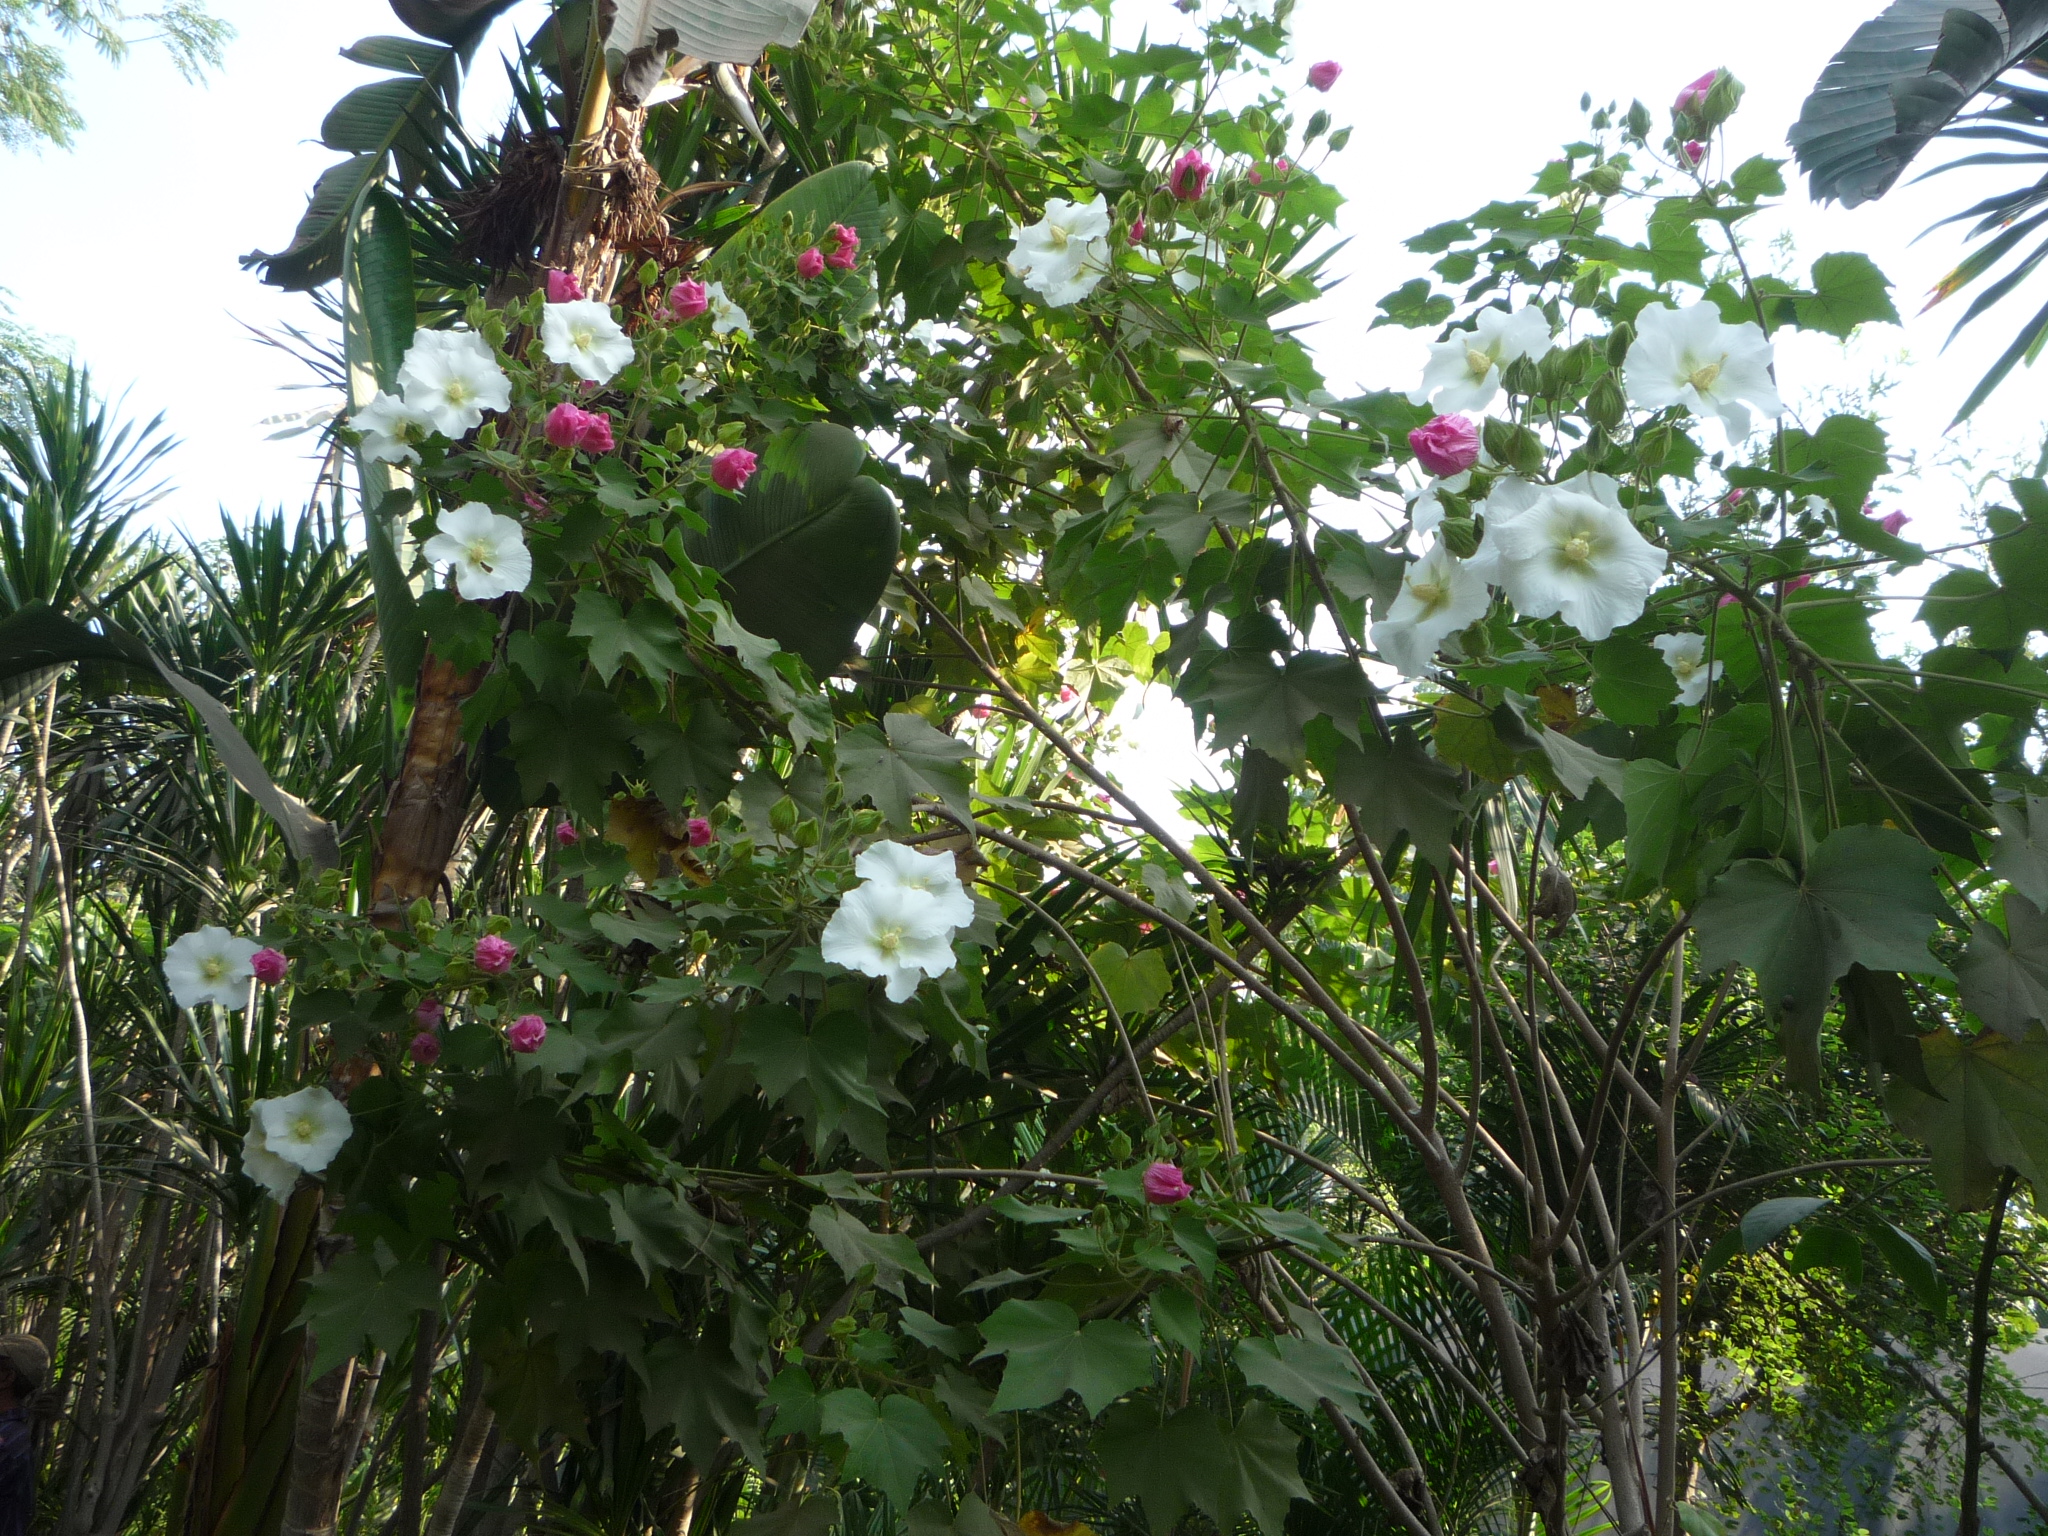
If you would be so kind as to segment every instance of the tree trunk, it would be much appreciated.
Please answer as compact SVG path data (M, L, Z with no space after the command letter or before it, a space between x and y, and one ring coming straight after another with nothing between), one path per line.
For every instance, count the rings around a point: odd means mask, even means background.
M466 817L470 795L468 750L462 734L461 707L483 682L484 670L460 671L429 653L423 663L403 763L388 800L372 885L371 917L380 927L397 928L414 900L431 897L440 889Z
M454 1443L445 1462L440 1489L427 1530L427 1536L451 1536L468 1497L494 1417L484 1400L481 1378L473 1372L465 1382L464 1399L458 1418Z
M352 1444L354 1423L347 1410L357 1362L350 1359L309 1383L299 1400L289 1486L281 1536L333 1536L338 1523L341 1496L346 1479L346 1452ZM309 1356L317 1345L309 1329L303 1345Z

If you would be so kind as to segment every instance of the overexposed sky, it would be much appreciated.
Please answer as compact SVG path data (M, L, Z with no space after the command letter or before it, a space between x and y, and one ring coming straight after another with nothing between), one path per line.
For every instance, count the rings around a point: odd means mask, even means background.
M293 360L254 341L243 326L319 325L306 299L265 288L237 265L241 253L287 242L315 174L337 157L316 142L322 116L346 90L376 76L337 56L356 37L401 30L382 0L329 0L317 6L264 0L217 0L216 9L239 29L223 74L202 90L188 87L147 48L118 70L83 52L75 58L76 93L88 125L76 151L0 156L0 277L20 320L61 338L140 414L163 410L185 445L169 463L179 486L163 515L187 527L208 527L218 505L237 514L304 495L309 440L265 441L279 417L315 404ZM1377 298L1424 269L1399 240L1494 198L1519 195L1554 147L1583 131L1578 101L1642 98L1660 112L1681 85L1717 63L1735 70L1750 94L1731 131L1731 156L1783 151L1784 130L1821 66L1879 0L1725 0L1713 7L1649 6L1638 0L1486 0L1424 7L1299 0L1299 64L1336 57L1347 71L1328 98L1303 97L1354 129L1351 147L1326 169L1348 195L1345 248L1332 270L1347 277L1310 335L1337 389L1409 385L1422 345L1411 333L1368 330ZM1941 430L1968 388L2032 304L2023 293L2011 316L1994 316L1943 354L1948 312L1868 332L1848 355L1828 341L1797 340L1783 360L1789 397L1887 372L1897 381L1884 406L1897 439L1929 460L1946 449ZM1965 189L1933 183L1852 213L1794 201L1783 220L1803 261L1829 250L1868 249L1897 281L1899 308L1909 316L1959 249L1948 233L1910 242ZM1988 459L2036 451L2043 417L2037 380L2024 374L1982 413L1973 438ZM541 0L526 0L501 20L479 63L477 126L488 132L504 94L493 57L502 39L542 14ZM1924 523L1951 517L1956 491L1945 481L1893 497ZM1125 0L1132 13L1167 27L1185 23L1160 0Z

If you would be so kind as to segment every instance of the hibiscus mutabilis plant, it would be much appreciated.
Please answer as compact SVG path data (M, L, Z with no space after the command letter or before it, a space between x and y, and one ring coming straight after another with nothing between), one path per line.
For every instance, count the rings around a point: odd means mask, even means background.
M1686 1387L1717 1268L1805 1223L1894 1288L1917 1260L1860 1213L1918 1154L1878 1122L1780 1159L1696 1108L1772 1038L1798 1081L1857 1093L1864 1058L1960 1203L1995 1198L1999 1166L1953 1128L1964 1086L2036 1061L2002 958L2028 949L2033 715L2000 709L2041 690L2013 656L2042 491L2023 481L1983 569L1944 575L1925 610L1950 654L1927 666L1881 656L1868 622L1870 570L1923 554L1861 513L1885 460L1873 422L1793 420L1767 371L1772 332L1885 318L1884 283L1861 258L1822 257L1809 288L1746 280L1717 243L1778 185L1769 161L1718 178L1686 150L1733 93L1714 84L1658 151L1640 111L1544 169L1535 194L1421 236L1436 269L1384 305L1437 337L1421 378L1336 400L1285 315L1313 297L1336 198L1308 163L1342 135L1293 115L1299 69L1228 112L1204 75L1280 57L1280 21L1255 10L1216 19L1207 55L901 2L815 30L759 90L790 153L743 194L689 161L707 134L735 164L754 150L724 110L618 118L619 177L673 163L678 221L578 261L533 247L524 273L397 351L387 388L351 418L363 459L415 466L399 506L419 555L382 594L387 656L416 624L417 707L379 846L290 909L295 1021L354 1128L321 1172L344 1240L305 1313L326 1364L351 1352L460 1362L454 1488L495 1430L507 1467L491 1496L644 1527L776 1518L802 1530L898 1515L979 1535L1077 1517L1280 1527L1298 1498L1428 1534L1513 1515L1564 1533L1576 1501L1601 1500L1619 1527L1674 1533L1704 1445ZM1188 701L1230 776L1190 842L1104 771L1109 708L1154 678ZM433 789L446 843L409 836L414 788ZM2006 1166L2039 1167L2016 1101Z

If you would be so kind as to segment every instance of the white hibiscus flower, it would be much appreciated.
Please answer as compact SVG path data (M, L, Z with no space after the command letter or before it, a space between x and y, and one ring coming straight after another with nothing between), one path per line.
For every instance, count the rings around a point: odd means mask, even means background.
M485 411L509 409L511 385L485 338L470 330L420 331L401 365L399 376L407 409L431 423L434 429L450 439L460 438L480 425Z
M181 1008L195 1008L209 1001L236 1012L245 1009L249 1000L249 983L255 978L251 959L263 947L252 940L237 937L217 926L206 926L175 939L166 952L163 970L174 999Z
M1113 259L1108 240L1111 224L1107 202L1100 194L1084 205L1057 198L1048 200L1043 218L1035 225L1011 227L1015 244L1008 262L1021 281L1055 308L1070 305L1092 293L1109 270Z
M1678 702L1684 706L1696 706L1702 702L1712 682L1725 672L1725 663L1717 659L1708 666L1705 660L1706 637L1698 634L1680 633L1654 637L1651 643L1662 655L1679 686Z
M1542 488L1528 507L1487 523L1486 543L1492 550L1490 573L1523 617L1536 618L1559 615L1588 639L1599 640L1639 616L1656 581L1666 568L1667 555L1639 534L1616 496L1612 479L1587 474L1559 486Z
M1483 618L1492 602L1483 570L1477 562L1460 561L1443 544L1436 544L1405 570L1400 592L1371 631L1372 643L1383 659L1409 677L1427 676L1442 640Z
M750 319L742 308L727 296L722 282L713 282L706 287L706 296L713 334L721 335L737 332L753 341L754 333Z
M1505 367L1519 358L1539 359L1553 349L1550 322L1541 310L1531 305L1511 314L1491 307L1478 312L1473 330L1454 331L1447 340L1430 344L1430 355L1419 388L1410 395L1412 403L1430 403L1439 413L1482 410L1498 392Z
M822 934L820 948L823 959L886 981L885 995L893 1002L905 1002L914 994L924 975L936 976L951 970L957 961L950 943L954 926L947 921L939 899L928 893L890 882L866 881L847 893Z
M260 1117L253 1114L241 1152L243 1172L280 1203L288 1201L301 1174L301 1168L270 1150Z
M281 1098L256 1101L252 1106L252 1123L261 1124L266 1151L295 1167L316 1175L324 1171L353 1132L350 1113L325 1087L313 1086Z
M584 299L545 305L541 329L542 350L551 362L567 367L580 378L599 384L606 383L634 359L634 344L613 317L609 306L601 301Z
M439 514L436 532L421 548L428 561L453 568L458 593L469 600L487 600L524 590L532 575L532 562L518 521L493 513L484 503L472 502Z
M951 853L926 854L898 842L881 842L866 849L855 859L854 872L864 880L919 891L933 897L939 904L940 916L954 929L968 927L974 920L973 900L959 879L955 859Z
M1654 411L1681 404L1696 415L1717 417L1731 445L1750 435L1753 408L1767 418L1779 415L1784 408L1771 374L1774 348L1756 323L1724 324L1716 305L1703 301L1680 310L1661 305L1646 307L1636 319L1637 334L1623 368L1629 398L1640 408Z
M379 391L367 404L350 414L349 424L362 434L361 453L366 461L392 463L419 463L420 456L415 446L433 429L433 422L425 414L410 407L400 397Z

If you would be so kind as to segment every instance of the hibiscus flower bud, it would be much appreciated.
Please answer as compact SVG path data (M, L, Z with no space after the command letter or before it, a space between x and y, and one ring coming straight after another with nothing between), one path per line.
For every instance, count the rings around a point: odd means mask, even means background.
M1902 511L1894 511L1879 521L1879 525L1886 533L1894 536L1898 535L1904 526L1911 521L1909 515Z
M1146 1200L1153 1205L1171 1205L1187 1199L1194 1191L1177 1165L1165 1162L1155 1162L1146 1169L1142 1177L1142 1184Z
M1290 159L1283 157L1275 160L1274 167L1277 174L1283 177L1289 174L1293 168Z
M488 975L502 975L510 969L517 956L517 947L499 935L485 935L477 941L473 954L473 962L478 970Z
M1074 688L1069 685L1063 685L1059 694L1059 702L1068 703L1074 701L1078 696Z
M422 999L414 1008L414 1018L423 1031L437 1031L441 1028L445 1017L445 1005L436 997L430 995Z
M758 456L753 452L743 448L730 448L713 455L711 462L711 479L721 488L731 492L741 491L754 473L758 464Z
M839 270L853 270L857 263L857 254L861 243L858 231L852 227L835 223L828 229L826 242L831 248L825 259L827 265Z
M709 296L707 286L700 281L685 279L673 284L668 295L668 306L671 313L677 320L688 320L704 314L709 306Z
M438 1035L429 1031L422 1031L414 1036L409 1045L409 1053L414 1063L421 1068L431 1068L440 1058L443 1050Z
M1175 199L1183 203L1197 201L1207 190L1214 166L1202 158L1197 150L1188 148L1174 163L1168 176L1168 186Z
M580 835L572 822L565 819L556 825L553 830L553 835L558 846L565 848L576 845L580 840Z
M1145 243L1147 232L1147 225L1144 215L1140 214L1134 218L1130 227L1129 236L1130 243L1134 245L1141 245Z
M546 302L557 304L583 300L586 295L579 280L574 273L557 269L550 269L545 275Z
M1479 434L1472 421L1466 416L1454 414L1437 416L1409 433L1410 445L1422 466L1433 476L1446 478L1466 472L1477 463L1480 452Z
M1439 525L1438 534L1441 541L1458 559L1470 559L1477 552L1480 537L1475 521L1469 517L1448 517Z
M801 280L810 281L822 275L825 269L825 259L821 250L814 246L807 249L798 256L795 265L796 274Z
M1683 146L1683 151L1690 165L1697 167L1701 164L1705 157L1707 147L1699 140L1687 140Z
M716 834L708 819L700 817L693 817L688 819L686 826L688 845L694 848L706 846L715 841Z
M1786 579L1780 586L1781 594L1788 594L1799 590L1809 585L1813 578L1809 573L1802 573Z
M576 449L592 452L606 452L614 447L610 418L607 414L588 412L570 402L562 402L551 409L544 423L544 433L548 442L557 448Z
M970 715L977 720L985 720L991 717L992 712L991 707L985 704L976 704L970 708Z
M1339 62L1332 60L1325 60L1312 65L1308 71L1307 80L1309 85L1318 92L1328 92L1334 85L1342 73L1342 67Z
M258 950L250 956L249 963L256 980L265 985L274 985L284 980L289 964L288 958L276 949L267 947Z
M523 1014L516 1019L505 1030L506 1041L513 1051L523 1054L530 1054L538 1051L547 1037L548 1025L538 1014Z
M1673 114L1695 114L1704 104L1721 72L1718 68L1709 71L1683 88L1673 103Z

